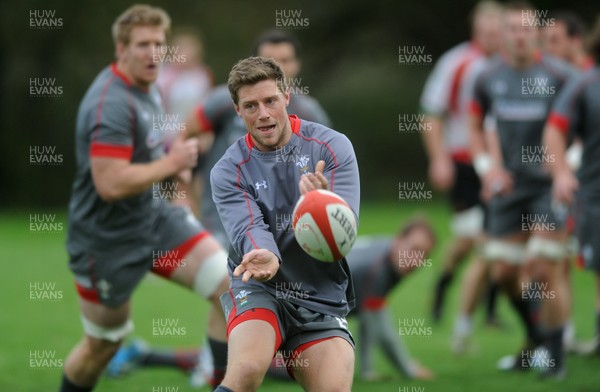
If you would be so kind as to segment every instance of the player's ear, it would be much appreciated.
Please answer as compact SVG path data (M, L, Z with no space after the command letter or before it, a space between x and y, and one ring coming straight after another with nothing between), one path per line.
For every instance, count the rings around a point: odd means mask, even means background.
M121 42L117 42L116 45L115 52L117 59L121 59L124 55L125 49L126 49L126 45L125 44Z
M289 104L290 96L290 90L289 86L285 88L287 89L286 90L284 94L285 102L285 103L286 108Z
M234 108L236 112L239 117L243 117L242 116L240 112L239 104L235 103L232 99L232 102L234 106Z

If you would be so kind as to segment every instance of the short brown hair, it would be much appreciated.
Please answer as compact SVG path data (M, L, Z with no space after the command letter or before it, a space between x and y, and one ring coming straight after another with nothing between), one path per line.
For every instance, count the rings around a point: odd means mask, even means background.
M427 232L428 235L432 241L434 245L437 241L437 237L435 232L433 228L428 219L423 216L418 215L411 218L401 226L398 232L397 237L404 238L411 234L414 230L421 229Z
M587 39L587 48L590 55L594 58L596 62L600 62L600 16L598 16L594 25Z
M238 92L241 87L248 85L253 85L261 81L270 79L276 81L278 87L282 93L285 93L287 86L283 72L279 65L274 60L264 57L250 57L239 61L234 65L229 74L227 85L233 102L237 105L239 100Z
M146 26L161 27L168 33L171 26L171 20L167 13L162 8L141 4L137 4L130 7L119 16L113 24L112 29L112 33L115 44L122 43L126 45L129 44L133 27L140 26Z

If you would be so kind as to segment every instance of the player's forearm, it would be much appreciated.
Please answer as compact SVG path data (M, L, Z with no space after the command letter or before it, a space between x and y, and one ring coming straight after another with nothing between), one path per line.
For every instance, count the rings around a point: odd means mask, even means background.
M137 164L132 164L128 163L118 167L114 170L104 170L95 181L96 187L101 197L106 201L113 202L142 193L151 187L153 183L161 181L177 173L179 169L167 155L162 158L149 163Z
M370 312L369 319L372 324L370 327L374 329L374 333L379 337L379 343L381 348L386 356L403 375L410 378L414 377L414 372L411 363L410 355L407 349L404 345L397 332L393 329L389 315L385 308L380 310Z
M441 118L434 116L428 115L423 119L424 123L430 126L430 131L421 133L426 152L430 160L433 160L445 156L446 152L444 145L443 128L443 122Z
M548 165L547 166L552 176L554 177L559 173L566 170L570 170L566 157L566 149L567 147L565 137L556 127L550 125L545 128L543 139L543 145L547 146L547 152L549 156L554 158L553 163Z

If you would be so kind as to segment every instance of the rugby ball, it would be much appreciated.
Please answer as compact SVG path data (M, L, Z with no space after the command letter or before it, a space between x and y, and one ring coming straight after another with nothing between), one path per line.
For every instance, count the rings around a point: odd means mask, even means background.
M330 191L324 190L313 190L300 197L294 209L292 225L297 242L304 251L315 259L325 262L332 262L341 259L347 255L355 243L357 235L357 222L353 211L343 198Z

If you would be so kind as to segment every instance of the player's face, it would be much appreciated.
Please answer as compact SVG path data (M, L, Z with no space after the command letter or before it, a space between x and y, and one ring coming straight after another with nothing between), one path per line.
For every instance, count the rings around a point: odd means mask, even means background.
M120 69L127 77L131 79L134 84L146 87L152 83L157 79L159 68L159 63L154 61L156 53L160 53L159 48L165 44L166 37L164 29L160 27L148 26L136 26L131 30L130 41L128 45L120 43L117 46L117 55Z
M430 234L428 231L419 227L413 230L407 235L399 241L399 248L396 254L399 254L400 250L405 254L412 255L410 256L414 259L409 262L406 273L411 271L426 263L426 259L433 248L434 244Z
M544 50L548 53L554 56L567 60L569 59L569 54L571 45L565 24L561 22L557 22L554 26L544 29L543 38Z
M292 133L286 108L289 102L289 94L281 92L275 80L269 79L258 82L253 85L245 85L238 90L238 103L235 107L237 112L243 120L257 148L261 151L271 151L284 146L289 142Z
M520 11L511 11L506 12L505 16L504 37L507 51L510 57L517 63L528 61L533 58L534 53L537 48L538 36L538 32L537 28L525 25L524 24L522 14Z
M497 13L488 13L477 16L474 27L475 28L474 37L477 42L484 52L488 55L495 53L499 50L502 36L501 31L501 14Z
M260 46L258 52L259 56L270 58L276 61L282 69L286 78L295 78L298 74L300 70L300 63L296 56L295 50L293 45L289 43L279 43L275 44L269 43L265 43Z

